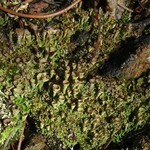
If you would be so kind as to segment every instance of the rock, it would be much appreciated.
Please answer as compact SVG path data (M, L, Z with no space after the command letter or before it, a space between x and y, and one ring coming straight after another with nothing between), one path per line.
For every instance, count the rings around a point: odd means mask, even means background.
M24 150L49 150L49 149L45 142L46 142L46 139L43 138L43 136L36 134L30 137L32 138L29 138L29 143L25 148Z
M134 78L139 77L142 73L148 71L146 70L150 69L150 41L148 44L143 46L144 47L140 47L136 50L136 54L132 57L128 58L126 62L122 64L121 69L121 76L125 76L127 78Z
M123 44L120 48L110 55L108 59L105 63L98 71L99 74L104 76L105 75L110 77L114 77L128 79L136 78L140 76L143 73L150 69L150 37L148 36L145 38L141 38L131 41L126 42L126 44ZM122 48L123 46L123 50Z

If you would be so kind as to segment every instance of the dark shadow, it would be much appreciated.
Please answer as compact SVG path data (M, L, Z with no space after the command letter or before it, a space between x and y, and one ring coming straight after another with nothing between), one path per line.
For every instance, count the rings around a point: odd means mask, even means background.
M131 37L130 39L129 37L126 41L122 41L119 47L111 53L110 53L106 62L97 70L97 74L100 75L106 75L114 77L117 76L119 70L118 70L121 66L128 58L132 57L132 55L135 55L137 47L136 41L135 38Z
M28 116L27 119L26 127L24 133L24 137L25 137L23 141L22 142L22 146L21 144L22 150L29 144L30 140L31 137L35 134L37 130L34 119Z
M150 131L150 125L146 124L148 125L146 125L142 128L136 131L132 131L125 136L120 143L116 143L112 142L107 148L107 150L113 149L118 150L122 149L126 149L128 148L129 150L133 149L131 150L138 148L138 149L142 149L142 146L140 142L141 142L142 138L146 137L144 138L148 140L150 139L150 132L147 131Z

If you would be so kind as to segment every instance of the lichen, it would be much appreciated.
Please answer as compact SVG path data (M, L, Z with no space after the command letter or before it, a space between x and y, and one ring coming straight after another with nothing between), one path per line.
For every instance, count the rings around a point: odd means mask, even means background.
M41 28L37 28L40 21L35 22L34 26L31 20L25 21L30 27L22 31L18 30L12 31L11 36L7 41L3 33L4 40L0 41L5 47L0 47L1 51L0 56L1 60L0 65L0 71L1 69L0 78L2 80L1 91L8 97L4 100L10 103L13 119L11 125L20 131L21 127L21 123L25 120L28 115L34 119L39 132L48 138L49 146L52 147L54 143L61 143L59 148L71 148L79 142L81 149L102 149L110 139L115 142L119 142L130 130L135 130L147 123L148 119L148 100L150 96L148 84L149 84L149 76L146 72L140 77L129 80L124 79L120 80L113 77L102 76L96 71L103 66L109 55L121 46L121 42L126 40L130 35L129 25L112 19L100 9L100 22L95 21L93 10L85 11L79 7L72 10L72 12L55 18L56 20L51 19L45 20L46 23L57 22L56 25ZM94 45L100 29L100 43L96 57ZM13 37L17 37L14 42ZM7 44L11 41L11 45Z

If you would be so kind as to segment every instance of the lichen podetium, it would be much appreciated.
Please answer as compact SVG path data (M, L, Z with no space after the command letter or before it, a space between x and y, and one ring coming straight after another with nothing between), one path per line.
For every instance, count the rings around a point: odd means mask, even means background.
M148 71L141 74L138 73L127 81L126 78L116 78L116 76L110 76L98 72L102 69L112 53L117 54L120 50L121 44L133 36L128 23L120 20L115 20L109 17L108 13L105 13L99 8L100 20L99 19L100 29L97 21L95 21L93 9L85 10L80 7L75 8L70 12L58 17L45 20L28 20L24 19L10 20L0 26L1 30L0 51L0 90L3 94L1 105L7 104L7 110L8 114L6 118L0 114L0 119L3 123L7 117L10 122L3 127L0 123L0 130L3 135L3 141L0 136L1 145L3 145L8 138L8 134L4 134L12 127L19 130L11 137L14 139L19 136L21 129L21 123L26 119L27 115L34 119L36 125L37 131L47 137L50 148L57 145L59 149L72 148L78 143L82 149L102 149L110 139L114 142L118 143L128 133L141 127L147 123L149 114L148 111L148 106L150 94L149 83L150 78ZM101 36L97 54L93 55L95 51L95 44L97 39L97 35L100 30ZM14 24L20 21L24 22L24 29L20 30L20 26L15 27ZM139 53L138 57L142 59L143 53ZM126 13L126 21L130 15ZM4 26L8 32L3 32ZM123 73L128 72L123 69ZM10 144L14 141L10 139ZM8 30L12 28L15 30ZM137 58L140 62L142 60ZM44 25L41 27L42 22Z

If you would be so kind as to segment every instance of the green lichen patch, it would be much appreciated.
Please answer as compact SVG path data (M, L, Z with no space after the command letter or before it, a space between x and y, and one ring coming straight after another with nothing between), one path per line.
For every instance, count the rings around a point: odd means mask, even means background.
M149 103L150 91L149 86L150 78L148 71L135 78L127 80L124 78L120 79L99 74L97 70L102 67L112 52L117 53L122 42L131 36L130 24L123 24L128 21L130 15L124 16L124 21L111 19L108 14L99 9L100 18L99 22L95 21L93 10L85 11L79 7L74 9L69 13L55 18L45 20L45 27L39 27L41 21L33 20L35 21L22 19L25 29L18 27L6 34L2 33L3 39L0 48L0 78L1 82L0 86L0 90L3 95L2 105L4 106L3 101L7 104L8 109L5 113L10 113L6 116L10 119L10 124L1 129L0 145L3 145L15 137L18 137L22 127L22 123L25 122L27 115L34 119L38 132L42 134L46 137L50 148L57 144L59 149L73 148L78 143L81 149L101 149L111 140L117 143L128 133L141 127L147 124L149 116ZM97 41L97 35L100 30L100 43L98 49L94 49ZM13 135L10 128L14 129ZM50 23L57 23L53 25ZM0 119L4 121L2 117Z

